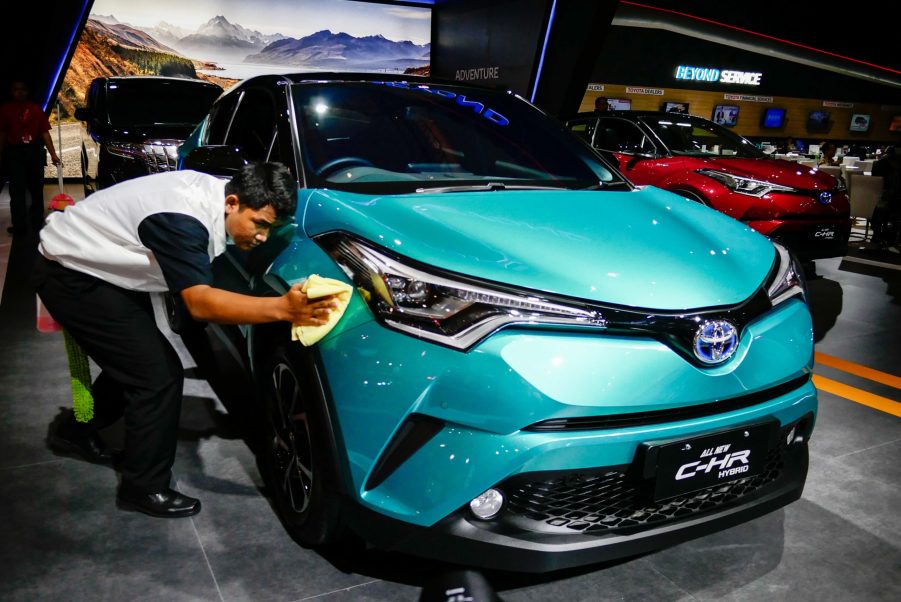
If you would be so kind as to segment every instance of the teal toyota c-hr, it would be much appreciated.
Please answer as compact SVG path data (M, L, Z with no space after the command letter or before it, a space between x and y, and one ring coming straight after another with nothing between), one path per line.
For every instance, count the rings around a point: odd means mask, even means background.
M180 151L180 167L226 176L247 160L277 160L289 165L299 181L297 218L248 255L232 248L216 262L217 285L259 295L278 294L313 273L349 282L356 288L341 323L311 349L291 341L287 324L225 330L211 325L185 338L214 342L201 354L215 376L247 374L265 412L265 434L257 454L276 509L287 529L303 545L325 544L351 532L379 547L485 567L542 572L638 554L747 521L800 498L807 472L808 445L818 403L811 378L813 335L802 274L789 252L740 222L670 192L634 186L561 125L512 93L436 82L378 79L371 75L308 74L251 78L223 94Z

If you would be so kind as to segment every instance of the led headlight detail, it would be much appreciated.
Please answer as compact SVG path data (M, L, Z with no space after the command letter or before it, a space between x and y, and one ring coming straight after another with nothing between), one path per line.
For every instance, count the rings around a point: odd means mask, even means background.
M767 290L771 303L775 306L793 297L800 296L806 301L807 296L803 273L803 269L785 247L778 243L773 242L777 252L777 268L774 276Z
M751 178L734 175L711 169L700 169L696 171L721 183L734 192L756 197L761 197L773 191L780 192L797 192L796 189L789 187Z
M425 267L413 267L400 258L396 258L370 244L340 233L334 233L316 238L317 242L329 253L355 285L367 292L363 296L376 318L390 328L460 350L467 350L501 328L512 325L531 325L538 324L605 329L606 321L597 311L551 302L524 291L521 295L512 290L496 290L487 286L432 273Z

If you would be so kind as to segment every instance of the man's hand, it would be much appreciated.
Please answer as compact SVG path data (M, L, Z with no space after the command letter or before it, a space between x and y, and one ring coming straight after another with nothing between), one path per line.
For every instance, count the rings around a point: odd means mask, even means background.
M60 159L57 155L56 153L51 151L50 154L51 161L53 165L57 166L61 164L61 160Z
M280 321L284 321L303 326L319 326L327 323L331 311L339 307L339 303L333 295L310 301L301 290L301 284L293 285L286 294L278 297L259 297L239 294L211 287L207 285L198 285L184 289L180 294L189 312L195 320L229 324L256 324Z
M295 284L283 297L289 306L290 317L287 321L300 326L319 326L327 323L331 311L338 308L339 304L335 296L329 296L310 300L302 290L302 284Z

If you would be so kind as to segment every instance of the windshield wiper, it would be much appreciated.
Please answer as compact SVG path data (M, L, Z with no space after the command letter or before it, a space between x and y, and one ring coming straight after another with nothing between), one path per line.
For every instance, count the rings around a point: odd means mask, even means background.
M438 187L425 187L416 189L416 193L440 193L463 192L487 192L503 190L567 190L568 188L564 186L517 185L494 182L490 182L483 185L465 185Z

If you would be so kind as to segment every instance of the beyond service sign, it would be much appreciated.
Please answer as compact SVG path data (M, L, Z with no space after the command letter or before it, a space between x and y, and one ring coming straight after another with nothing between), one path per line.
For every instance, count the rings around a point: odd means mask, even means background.
M698 81L709 82L716 82L724 84L733 84L759 86L761 82L762 73L737 71L731 70L721 70L716 68L687 66L680 65L676 68L675 77L678 80Z

